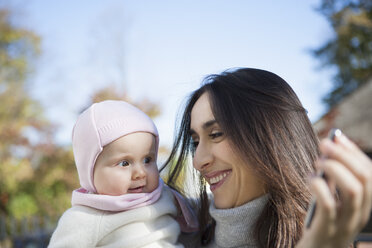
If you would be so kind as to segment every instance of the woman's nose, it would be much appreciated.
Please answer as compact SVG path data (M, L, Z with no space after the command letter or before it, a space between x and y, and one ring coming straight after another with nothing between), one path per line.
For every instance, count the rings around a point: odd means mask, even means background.
M142 179L146 177L146 171L143 165L135 165L134 167L132 176L134 180Z
M201 171L210 165L213 159L213 155L211 152L209 147L204 144L200 142L197 147L194 154L193 160L193 164L194 168L200 171Z

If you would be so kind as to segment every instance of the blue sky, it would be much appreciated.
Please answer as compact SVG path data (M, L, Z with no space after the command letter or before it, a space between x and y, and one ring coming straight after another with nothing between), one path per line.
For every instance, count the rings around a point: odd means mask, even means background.
M269 70L284 78L294 89L307 110L312 121L316 121L325 110L320 98L330 89L331 71L319 69L320 62L311 56L308 50L318 47L332 36L332 31L324 18L313 9L321 2L317 0L301 1L290 0L286 1L214 0L150 0L105 0L75 0L55 1L39 0L15 1L21 8L20 22L33 30L41 36L43 53L31 82L32 94L42 102L49 118L60 126L57 136L60 143L69 144L71 129L79 112L87 103L93 92L113 81L134 99L147 98L160 104L163 114L154 120L159 129L161 145L170 146L173 139L176 116L186 96L200 85L203 78L208 74L217 73L232 67L253 67ZM119 71L117 65L118 61L121 66Z

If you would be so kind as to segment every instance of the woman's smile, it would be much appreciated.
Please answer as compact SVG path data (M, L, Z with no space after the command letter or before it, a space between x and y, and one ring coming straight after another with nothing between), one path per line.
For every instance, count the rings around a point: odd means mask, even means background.
M219 188L228 178L228 177L232 170L231 169L229 170L219 171L206 174L204 176L209 184L210 185L210 189L212 192Z

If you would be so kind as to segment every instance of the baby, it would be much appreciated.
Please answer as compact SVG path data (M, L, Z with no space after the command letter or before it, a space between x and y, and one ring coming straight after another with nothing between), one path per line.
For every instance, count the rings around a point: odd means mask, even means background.
M194 216L181 197L167 187L160 179L156 161L159 142L158 132L152 120L144 113L135 107L123 101L104 101L92 105L80 115L74 127L72 136L73 150L81 187L72 193L72 207L65 212L60 219L57 227L52 236L49 247L184 247L177 242L180 231L180 227L175 219L176 217L187 232L197 231L197 223Z

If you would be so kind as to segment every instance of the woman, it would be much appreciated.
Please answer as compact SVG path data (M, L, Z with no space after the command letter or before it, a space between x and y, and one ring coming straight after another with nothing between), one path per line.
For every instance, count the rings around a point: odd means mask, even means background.
M216 247L311 247L346 247L368 220L371 207L372 181L372 162L344 136L335 139L335 144L326 140L319 145L306 112L296 95L288 84L278 76L268 71L246 68L207 77L204 84L192 94L185 109L174 147L166 164L169 169L168 185L185 194L185 189L176 186L180 176L184 176L185 162L190 152L193 157L193 166L196 170L200 187L199 202L200 245ZM324 171L329 181L336 185L339 192L339 201L335 199L330 188L324 179L318 178L311 180L312 191L310 193L309 178L314 172L316 164ZM317 197L317 208L313 222L309 229L304 229L304 220L312 193ZM205 183L209 185L214 198L209 202ZM330 158L318 160L320 152Z

